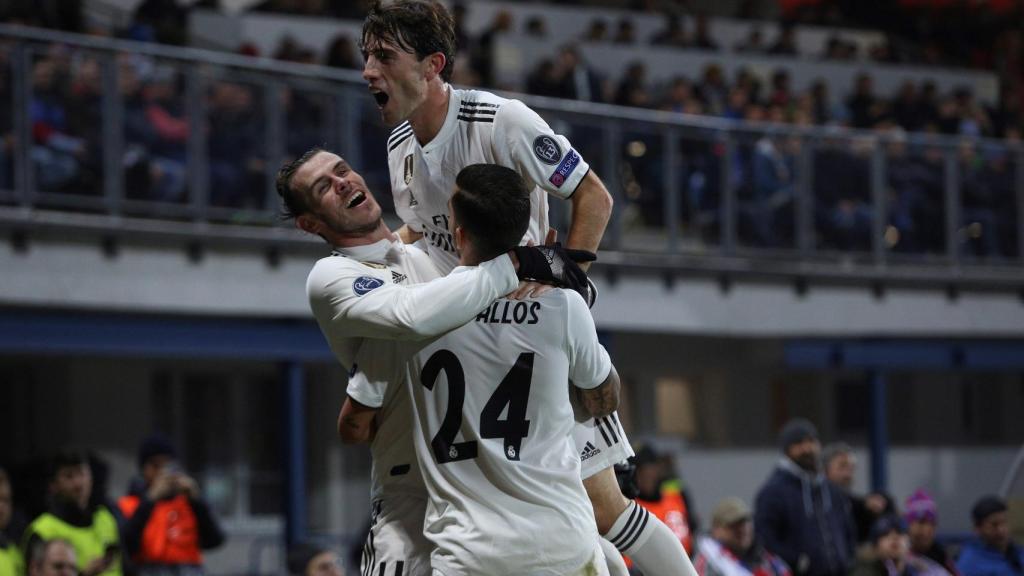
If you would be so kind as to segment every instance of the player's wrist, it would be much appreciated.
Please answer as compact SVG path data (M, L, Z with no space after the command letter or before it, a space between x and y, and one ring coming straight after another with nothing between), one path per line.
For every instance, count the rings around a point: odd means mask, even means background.
M518 272L520 268L520 263L518 258L516 254L513 250L509 250L506 254L508 255L515 271Z

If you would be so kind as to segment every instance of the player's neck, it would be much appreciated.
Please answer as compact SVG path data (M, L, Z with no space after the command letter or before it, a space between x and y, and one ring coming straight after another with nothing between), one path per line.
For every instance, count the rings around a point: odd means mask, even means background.
M431 82L428 86L426 98L419 108L409 119L414 135L422 147L434 139L441 130L447 118L449 102L451 96L449 86L438 78L435 82Z
M329 235L324 235L324 239L334 247L343 248L349 248L374 244L382 240L389 239L395 239L396 235L391 231L382 219L378 224L376 228L369 232L357 235L349 235L333 233Z

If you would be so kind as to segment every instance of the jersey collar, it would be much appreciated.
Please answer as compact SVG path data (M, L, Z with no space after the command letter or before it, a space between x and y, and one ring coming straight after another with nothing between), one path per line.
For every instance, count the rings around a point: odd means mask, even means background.
M445 87L449 95L447 115L440 131L432 140L422 147L424 153L428 153L436 148L443 147L456 131L458 119L458 112L461 105L461 96L460 91L452 88L450 84L446 84Z
M384 264L388 264L396 262L399 255L405 253L405 246L396 235L392 238L386 238L371 244L351 247L334 247L334 254L345 256L360 262L370 262Z

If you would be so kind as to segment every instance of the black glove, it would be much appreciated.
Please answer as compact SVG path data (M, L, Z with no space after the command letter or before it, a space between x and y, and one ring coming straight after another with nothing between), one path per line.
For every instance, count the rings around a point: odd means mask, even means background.
M513 249L519 263L517 275L521 280L525 280L551 284L576 291L582 295L589 306L593 306L593 301L596 297L596 291L591 290L591 285L586 275L578 265L579 262L591 262L596 260L596 255L592 252L564 248L559 242L552 245L536 246L520 246Z

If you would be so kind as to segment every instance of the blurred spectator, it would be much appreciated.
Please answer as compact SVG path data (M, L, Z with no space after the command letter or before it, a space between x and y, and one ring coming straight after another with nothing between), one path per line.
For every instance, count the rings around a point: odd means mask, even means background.
M66 450L59 453L52 461L49 487L51 500L48 510L33 521L26 530L24 550L31 551L41 541L65 538L74 548L80 574L87 576L121 576L120 544L117 520L113 512L104 505L89 503L93 482L93 478L86 455L78 451Z
M466 27L467 8L463 2L455 2L452 7L451 13L453 18L456 46L456 53L465 51L471 49L471 39Z
M55 538L50 540L36 542L30 554L29 576L74 576L79 575L76 550L68 540L61 538Z
M884 102L874 95L873 80L869 74L860 74L856 79L854 93L848 98L846 103L850 113L850 125L856 128L869 128L874 126L883 116L885 112Z
M972 518L977 538L964 545L956 565L962 576L1019 576L1024 574L1024 548L1012 541L1010 535L1007 503L997 496L985 496L978 500L972 508Z
M753 188L749 196L741 192L741 227L745 237L749 235L755 245L767 247L780 246L783 239L792 236L792 207L795 196L797 159L800 148L799 138L784 136L774 137L766 135L758 140L753 150L752 169ZM790 225L784 225L789 220Z
M494 71L493 67L494 45L498 36L509 32L513 30L514 21L511 13L505 10L501 10L496 13L492 22L479 36L471 56L472 67L480 76L481 82L486 86L492 86L494 82Z
M614 43L619 44L636 44L636 38L635 27L631 19L623 17L619 21L617 31L613 40Z
M726 80L721 67L716 64L710 64L705 67L701 83L699 90L701 99L705 107L706 112L713 115L721 115L725 108L728 96L728 88L726 84Z
M856 470L857 460L850 445L840 442L827 445L823 450L822 455L826 478L841 489L850 500L852 517L856 531L856 538L858 543L866 542L869 536L870 531L876 520L884 515L895 514L895 507L891 498L886 495L878 493L871 493L861 497L853 494L853 483Z
M846 574L853 557L854 540L851 525L845 512L843 496L820 472L820 446L817 430L811 422L798 418L788 421L780 432L779 439L783 457L756 497L755 529L765 547L785 560L797 575L820 576L842 576Z
M636 502L665 523L679 539L690 556L694 554L694 531L692 527L693 518L685 492L679 487L664 486L666 472L658 454L649 447L645 446L637 452L635 477L638 491Z
M187 38L187 10L175 0L144 0L135 10L133 20L127 36L133 40L158 42L164 44L185 45Z
M780 68L773 73L771 81L771 92L769 95L769 105L785 107L789 105L792 97L790 85L790 77L787 70Z
M138 460L140 475L133 484L128 495L121 498L118 504L124 516L123 542L126 555L131 558L139 576L201 576L203 559L201 551L217 547L224 542L225 536L205 501L201 498L197 482L180 469L175 448L162 436L153 436L144 440L139 449Z
M211 88L208 117L210 125L208 145L210 164L210 198L213 206L230 207L259 207L265 200L263 178L262 139L263 125L261 107L255 104L251 86L221 81Z
M34 144L30 153L35 169L36 182L41 189L47 191L66 191L74 185L81 173L81 162L86 156L86 141L69 133L67 99L61 84L62 70L56 59L46 58L36 62L32 70L32 99L30 105L30 118Z
M582 58L578 50L570 45L561 49L557 66L560 70L559 74L562 78L560 93L563 98L586 101L601 102L605 101L602 83L598 76Z
M916 88L912 81L906 81L902 85L892 105L892 112L893 120L906 131L918 131L924 126L927 120L926 115L926 110L919 100Z
M825 246L846 251L868 251L871 247L874 213L871 201L870 164L874 144L872 140L865 138L827 140L815 150L813 169L815 175L827 174L829 178L814 178L815 207L820 243Z
M15 541L7 532L13 513L13 502L11 484L5 469L0 468L0 575L21 575L24 570L24 561Z
M755 25L750 28L746 38L738 43L734 47L734 51L740 53L764 53L768 51L768 47L764 43L762 29Z
M944 184L942 150L926 149L924 153L913 153L908 148L905 135L900 127L887 132L886 152L888 185L889 222L899 234L888 242L894 250L916 253L932 250L941 251L944 247L942 236L935 237L935 227L925 223L943 221L944 205L931 199L942 197Z
M704 14L698 14L695 18L695 30L693 42L693 47L705 50L718 50L718 44L712 38L710 32L710 28L707 16Z
M949 576L945 569L928 559L912 557L909 553L906 529L899 517L894 515L884 515L874 522L869 532L871 546L870 553L860 558L849 576Z
M993 150L991 157L979 152L977 145L972 140L964 139L960 144L958 153L963 225L966 233L965 248L976 256L996 256L1001 255L999 240L999 207L1002 197L1012 189L1010 177L1005 167L1005 162L1000 160L1001 152Z
M937 507L933 499L923 488L919 488L905 501L905 513L904 517L907 524L910 550L913 555L930 559L944 568L951 574L958 574L951 556L946 548L937 542L935 537L937 524Z
M601 43L609 41L608 32L608 26L606 21L602 18L596 18L591 21L591 23L581 40L585 42Z
M527 93L543 96L557 97L561 97L561 86L562 80L553 61L547 58L541 60L536 69L527 77L526 84L526 89Z
M656 33L651 39L651 43L655 45L671 46L683 48L689 45L689 41L684 27L682 18L674 13L666 16L666 25L664 29Z
M331 41L328 47L324 62L328 66L338 68L353 69L362 70L362 65L361 59L357 57L355 47L350 37L345 34L340 34Z
M310 544L299 544L288 549L287 561L288 569L290 576L344 576L340 558L336 553L327 548Z
M634 62L629 65L623 78L619 84L613 102L618 105L644 108L650 105L650 98L647 85L646 72L646 66L641 62Z
M526 22L524 31L526 35L536 38L545 38L547 35L546 23L545 19L539 16L532 16Z
M789 24L785 24L780 27L778 35L775 41L769 49L767 53L775 55L797 55L798 51L795 35L795 29L793 25Z
M855 43L844 41L839 35L833 35L826 41L825 53L821 56L827 60L837 60L844 61L855 60L857 55L857 47Z
M713 512L710 537L704 537L699 540L699 552L694 562L695 568L699 576L790 576L790 569L781 559L767 551L755 541L751 509L740 498L730 497L719 502Z

